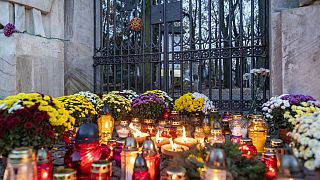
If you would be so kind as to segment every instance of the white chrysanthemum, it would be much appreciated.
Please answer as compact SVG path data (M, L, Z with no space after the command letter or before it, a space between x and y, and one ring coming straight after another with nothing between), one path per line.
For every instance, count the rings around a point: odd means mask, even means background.
M203 107L202 108L202 112L206 114L207 113L211 110L215 108L214 107L213 103L206 95L196 92L194 93L192 93L192 97L195 99L202 98L204 99Z
M307 169L312 171L316 169L315 168L314 160L309 160L304 163L304 167L307 168Z
M319 168L320 166L320 151L318 151L315 155L315 159L314 164L315 168Z
M3 110L7 108L6 104L4 103L2 104L0 104L0 110Z
M311 150L309 149L311 148L308 148L304 150L303 155L304 159L306 160L311 157L313 156L313 154Z

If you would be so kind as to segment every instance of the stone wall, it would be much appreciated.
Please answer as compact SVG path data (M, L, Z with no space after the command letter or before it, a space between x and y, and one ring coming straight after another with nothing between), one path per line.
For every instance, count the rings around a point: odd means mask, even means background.
M4 25L10 22L15 24L17 32L10 37L5 37L0 31L0 98L21 92L39 92L55 96L59 96L64 94L64 18L64 0L9 0L5 1L0 1L0 23Z
M93 61L94 35L93 16L94 10L93 5L93 1L83 0L66 0L65 11L66 12L65 19L65 84L65 94L69 94L81 91L85 91L88 90L93 91Z
M272 75L271 81L272 95L278 95L284 93L309 94L320 99L320 92L318 87L320 84L320 73L317 72L320 67L320 33L319 29L320 19L320 5L314 5L303 7L299 7L299 1L279 0L271 0L270 27L271 27L270 36L270 56Z

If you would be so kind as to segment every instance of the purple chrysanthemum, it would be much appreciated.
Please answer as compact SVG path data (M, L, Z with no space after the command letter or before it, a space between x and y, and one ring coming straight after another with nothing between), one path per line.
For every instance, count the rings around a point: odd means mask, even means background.
M15 27L14 24L9 23L5 25L7 26L4 27L4 34L6 37L10 37L15 31Z
M310 96L300 95L284 95L286 96L282 96L281 99L284 100L288 100L291 105L297 105L303 102L314 101L316 100L314 98Z

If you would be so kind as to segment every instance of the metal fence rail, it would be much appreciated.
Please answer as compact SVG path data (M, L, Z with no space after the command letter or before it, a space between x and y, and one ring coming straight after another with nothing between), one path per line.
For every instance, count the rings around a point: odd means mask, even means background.
M113 90L131 89L140 92L151 89L162 89L175 98L186 92L192 92L196 91L206 94L221 109L240 111L248 110L255 95L253 79L249 80L243 79L243 75L254 68L268 68L269 64L268 59L268 0L262 0L150 0L95 0L95 31L94 84L96 92L107 92ZM130 21L135 17L139 17L143 23L142 30L136 32L129 28ZM260 102L268 98L269 94L269 85L267 81L263 93L258 95Z

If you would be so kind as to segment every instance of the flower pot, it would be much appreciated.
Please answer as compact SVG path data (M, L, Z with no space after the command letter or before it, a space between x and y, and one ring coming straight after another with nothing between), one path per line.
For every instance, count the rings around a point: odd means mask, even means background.
M279 129L279 135L280 139L282 139L285 143L289 143L293 140L292 139L288 134L290 131L286 129Z

